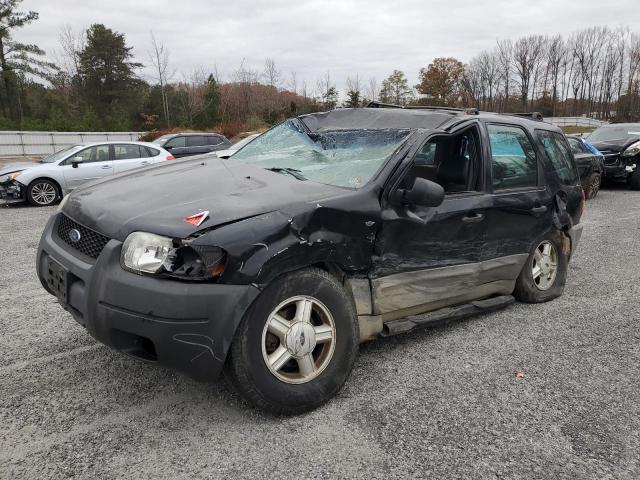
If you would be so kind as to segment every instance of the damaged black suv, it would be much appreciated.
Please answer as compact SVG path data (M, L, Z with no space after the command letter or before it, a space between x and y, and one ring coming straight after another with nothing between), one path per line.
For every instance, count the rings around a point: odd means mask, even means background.
M563 294L569 260L579 240L584 199L570 147L559 128L532 119L470 111L392 108L374 104L371 108L338 110L292 118L266 132L227 160L187 159L113 177L77 190L67 196L47 224L39 246L37 269L43 286L99 341L144 361L171 367L199 380L213 380L222 372L245 398L263 409L292 414L315 408L333 396L345 382L354 364L359 342L408 331L431 323L504 307L515 300L541 303Z

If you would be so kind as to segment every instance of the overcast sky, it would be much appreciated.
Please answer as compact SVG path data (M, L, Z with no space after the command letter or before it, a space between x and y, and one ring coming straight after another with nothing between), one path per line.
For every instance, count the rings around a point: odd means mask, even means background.
M334 82L342 89L347 75L359 74L365 81L373 75L380 82L394 69L401 69L406 73L412 85L417 83L418 70L439 56L453 56L466 62L479 51L492 48L498 38L516 38L523 35L565 33L594 25L625 26L640 26L640 10L637 0L425 0L386 1L368 0L313 1L291 0L184 0L180 2L163 0L24 0L20 9L39 11L40 19L16 33L16 40L37 44L53 57L58 49L58 35L62 26L68 24L77 29L83 29L94 23L101 23L125 35L139 62L149 65L150 31L170 49L172 67L178 70L177 79L196 68L211 70L216 66L222 80L228 80L244 58L246 67L262 71L265 57L273 57L287 81L291 71L296 71L299 85L304 79L312 90L319 76L329 71ZM146 78L149 70L145 67L140 74Z

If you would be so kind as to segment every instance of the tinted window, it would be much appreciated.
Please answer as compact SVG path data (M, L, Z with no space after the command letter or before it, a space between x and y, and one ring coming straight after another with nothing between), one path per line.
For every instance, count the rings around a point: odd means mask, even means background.
M567 139L569 142L571 149L574 154L574 155L578 155L586 153L590 153L586 146L583 143L583 142L577 139L568 137Z
M185 147L185 137L183 136L179 136L173 138L166 142L164 146L165 148L169 147L170 148L178 148Z
M561 182L567 185L573 185L577 183L577 174L574 166L572 153L563 134L555 132L543 131L538 131L537 134L543 146L548 157L551 161L558 176Z
M205 137L206 144L209 145L220 145L218 144L222 143L222 139L220 137L211 135L213 136L209 136Z
M100 145L98 146L90 147L80 151L75 154L64 163L71 164L71 160L76 157L80 157L83 159L83 163L109 161L109 145Z
M435 161L436 143L435 141L430 141L425 143L421 149L417 153L415 157L414 163L417 165L423 165L425 166L430 165L434 165Z
M186 146L189 147L197 146L201 146L205 145L205 137L201 136L189 136L187 137L186 138Z
M150 147L146 147L147 155L148 157L152 157L156 156L160 154L160 151L156 149Z
M523 130L513 126L489 125L488 129L492 154L492 173L494 190L530 187L536 187L538 182L537 158L532 144Z
M140 149L138 145L128 145L122 144L120 145L114 145L114 159L117 160L131 159L140 158Z

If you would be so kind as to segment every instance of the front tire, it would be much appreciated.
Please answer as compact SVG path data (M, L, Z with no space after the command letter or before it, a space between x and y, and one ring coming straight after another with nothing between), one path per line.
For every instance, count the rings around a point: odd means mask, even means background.
M535 243L533 248L517 280L514 295L518 301L529 303L540 303L552 300L562 295L565 286L568 266L568 257L564 252L561 232L551 232Z
M236 331L225 367L225 377L237 391L253 405L276 414L297 414L317 408L335 395L347 380L358 352L359 334L353 301L337 279L325 271L313 268L284 275L273 281L261 294L250 308Z
M36 179L28 186L26 194L28 201L31 205L41 207L50 206L56 203L60 197L60 194L58 186L50 180L44 179Z

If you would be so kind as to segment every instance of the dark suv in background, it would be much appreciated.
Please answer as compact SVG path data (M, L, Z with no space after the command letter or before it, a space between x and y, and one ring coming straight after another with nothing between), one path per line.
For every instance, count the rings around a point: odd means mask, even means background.
M203 154L229 148L232 144L226 137L220 134L212 133L180 133L176 134L170 134L162 136L152 142L170 152L174 157L178 158L193 155Z
M587 137L587 141L600 151L604 155L605 171L605 177L607 181L626 181L630 188L640 191L640 123L629 123L627 124L618 124L606 125L598 128Z

